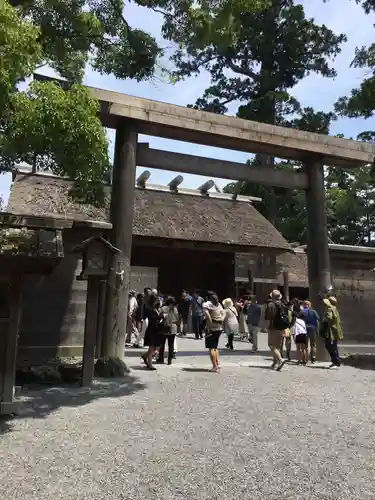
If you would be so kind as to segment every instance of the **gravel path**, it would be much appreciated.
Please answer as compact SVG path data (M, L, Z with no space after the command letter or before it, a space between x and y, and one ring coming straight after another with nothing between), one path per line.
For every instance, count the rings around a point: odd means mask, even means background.
M0 481L2 498L9 500L66 500L103 499L224 500L371 499L375 499L375 425L374 372L345 367L334 371L325 369L325 365L303 368L290 364L280 373L269 370L269 362L260 357L238 354L223 356L223 368L220 376L203 370L208 360L200 354L197 342L193 355L180 352L176 365L165 366L152 373L139 368L138 360L133 356L130 363L134 368L127 382L97 382L91 391L84 389L47 389L30 393L30 401L18 419L2 424L0 439ZM181 351L190 349L194 341L182 340Z

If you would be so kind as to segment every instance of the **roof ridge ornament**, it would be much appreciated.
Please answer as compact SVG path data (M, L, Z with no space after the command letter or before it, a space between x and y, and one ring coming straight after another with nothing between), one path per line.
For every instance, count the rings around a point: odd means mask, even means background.
M184 179L182 175L178 175L172 179L168 184L169 189L174 192L178 192L178 186L182 183Z
M204 195L209 196L209 189L210 189L215 186L215 182L211 179L205 182L200 186L198 187L198 191L200 191L201 195Z
M136 185L141 188L146 188L146 184L151 175L150 171L146 170L140 174L136 181Z

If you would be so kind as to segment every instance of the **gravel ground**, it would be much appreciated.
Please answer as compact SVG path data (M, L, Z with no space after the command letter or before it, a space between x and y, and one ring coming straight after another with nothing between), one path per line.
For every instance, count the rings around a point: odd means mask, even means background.
M94 389L48 389L28 393L29 401L19 418L2 425L0 443L0 481L2 498L9 500L75 500L91 499L213 500L354 499L375 499L375 400L373 396L375 372L343 367L338 370L327 370L324 364L304 368L289 364L279 373L269 370L269 361L259 356L251 357L246 351L227 354L223 359L221 375L206 372L207 358L200 353L201 344L192 340L181 340L178 360L173 367L163 366L155 373L142 370L135 356L128 358L133 369L128 381L96 382Z

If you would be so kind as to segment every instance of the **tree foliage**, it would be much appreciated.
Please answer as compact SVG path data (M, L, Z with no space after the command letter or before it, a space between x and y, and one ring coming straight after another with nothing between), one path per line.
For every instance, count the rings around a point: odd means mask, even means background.
M87 193L91 195L91 201L101 203L103 196L100 181L107 170L109 165L107 137L98 117L98 104L89 95L88 91L80 85L73 85L70 91L65 91L54 83L33 82L27 91L20 91L16 88L18 83L31 75L37 64L44 61L44 50L40 35L40 29L7 2L0 2L0 24L1 56L0 87L3 91L1 95L0 120L0 169L8 172L24 161L35 169L48 170L59 175L67 176L76 181L77 192L83 194L88 181L92 184Z
M297 112L301 105L290 95L290 91L297 83L311 72L315 72L327 77L333 77L336 73L327 60L340 52L340 44L346 40L345 34L336 35L326 27L316 25L314 21L305 17L303 6L296 3L292 0L272 0L266 7L257 12L249 12L237 10L233 13L230 28L231 38L218 36L209 43L196 32L184 28L188 25L188 19L182 18L180 26L170 27L165 35L179 44L179 49L173 57L176 67L175 76L181 78L197 74L204 69L210 73L212 84L194 106L198 108L219 113L227 113L229 103L239 104L237 115L243 118L272 123L284 123L285 116Z
M47 169L59 175L65 175L76 180L81 195L85 182L98 183L105 176L109 165L106 136L97 116L98 106L89 96L86 90L78 85L82 82L86 65L90 64L99 73L112 74L118 79L133 78L140 80L152 77L159 57L163 52L153 37L147 32L131 27L126 19L126 6L129 2L119 0L0 0L0 165L3 170L12 169L18 162L27 162L37 169ZM205 33L208 41L224 23L234 13L240 8L252 9L268 0L203 1L181 0L135 0L136 4L161 12L164 18L164 29L168 30L182 18L194 29ZM34 82L27 92L18 92L17 85L32 75L36 67L44 65L51 67L62 77L73 83L71 90L65 92L55 84ZM213 6L218 10L214 16L210 13Z
M328 228L331 239L335 242L345 244L374 246L375 224L375 184L372 177L370 168L366 167L350 170L328 168L326 178L327 208Z
M0 56L0 120L8 106L11 93L15 90L17 83L30 75L40 60L41 54L41 48L38 42L38 29L30 23L21 19L17 11L10 6L7 2L0 1L0 45L1 49Z
M179 49L173 57L176 66L175 77L182 78L197 74L203 70L209 71L212 83L192 107L221 114L228 113L230 104L237 107L236 115L242 118L327 134L334 113L314 112L313 108L304 108L291 93L294 86L305 77L314 72L328 78L334 77L336 73L329 61L340 52L342 43L347 39L344 34L335 34L325 26L316 25L314 20L306 18L303 6L292 0L272 0L255 13L238 9L231 17L230 27L223 28L226 36L220 37L221 32L209 43L194 30L186 30L182 19L180 27L171 27L165 35L179 44ZM296 226L292 221L288 222L289 215L294 214L296 205L302 210L303 194L292 192L286 198L286 190L257 186L247 183L228 185L227 190L252 195L261 195L263 201L259 208L262 213L291 239L302 239L306 221L303 216L296 218ZM275 160L269 155L257 155L252 164L272 164ZM298 168L296 164L283 162L277 168ZM287 203L292 198L294 203Z
M153 37L144 31L130 27L123 13L126 1L120 0L12 0L21 18L29 20L39 31L39 40L42 50L42 63L48 65L54 69L63 77L73 82L81 82L83 77L86 64L90 63L92 67L102 73L113 74L119 79L129 78L144 79L152 76L157 58L161 54L161 50Z
M375 43L367 47L360 47L356 49L355 56L351 64L352 67L359 68L368 68L368 73L358 88L352 90L350 96L341 97L338 101L335 106L337 112L344 116L351 117L360 117L369 118L374 116L375 108ZM375 11L375 0L356 0L356 4L361 4L367 14ZM372 142L375 136L375 132L369 131L360 134L359 139Z

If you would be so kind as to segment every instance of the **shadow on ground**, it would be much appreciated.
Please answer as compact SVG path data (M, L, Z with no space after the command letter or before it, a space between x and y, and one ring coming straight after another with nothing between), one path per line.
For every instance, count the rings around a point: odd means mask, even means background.
M182 371L194 373L210 373L210 369L209 368L191 367L185 367L181 369Z
M342 358L340 362L344 365L364 370L371 370L369 371L375 370L375 354L353 354Z
M76 407L85 405L95 400L103 398L117 398L131 395L146 388L144 384L140 382L138 378L131 375L127 375L123 378L119 379L96 379L93 383L92 387L77 387L69 386L45 387L32 387L24 386L21 395L22 400L19 413L11 419L0 419L0 434L4 434L8 432L12 431L12 421L24 418L44 418L56 410L62 407Z
M270 356L270 350L259 350L253 354L250 350L238 349L231 350L222 348L220 348L220 357L233 356L248 356L250 360L252 356ZM191 351L185 350L179 351L177 354L178 357L197 357L204 356L208 357L208 350L203 347L202 346L202 350ZM125 358L139 358L144 351L143 350L128 348L125 353Z

